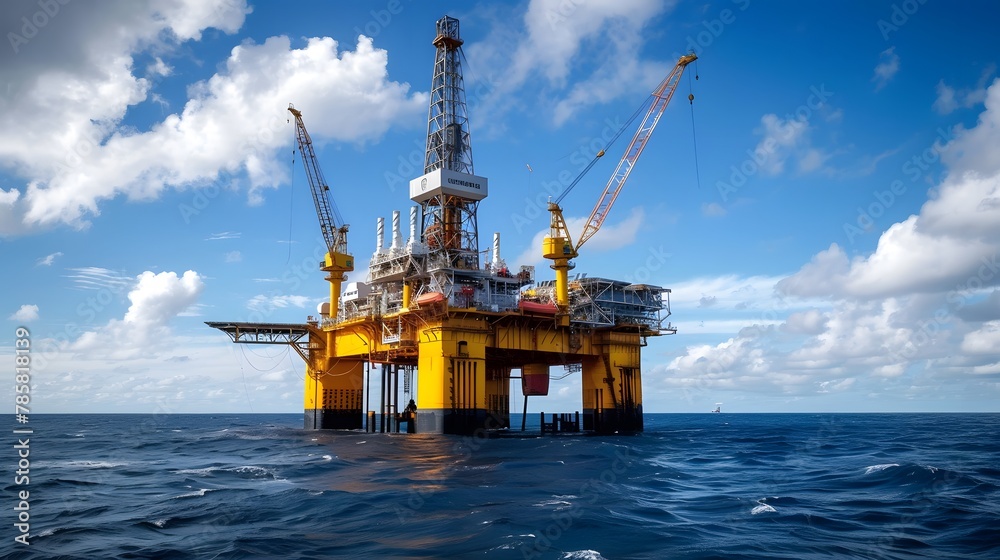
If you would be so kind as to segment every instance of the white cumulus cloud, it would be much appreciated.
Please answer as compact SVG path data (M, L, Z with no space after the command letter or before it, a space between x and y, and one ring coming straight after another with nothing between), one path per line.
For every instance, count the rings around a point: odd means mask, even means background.
M253 311L264 312L269 312L275 309L282 309L290 307L306 308L313 299L306 296L298 295L266 295L260 294L251 298L247 303L247 308Z
M1000 80L987 90L985 109L973 129L956 129L954 137L941 151L946 173L919 212L886 228L871 254L850 256L835 242L791 275L769 280L776 292L771 301L783 305L770 314L751 315L734 337L712 344L688 344L682 353L653 371L664 376L664 388L694 392L779 390L791 396L824 395L849 390L859 395L859 409L877 407L881 398L922 399L958 398L995 390L996 384L981 381L1000 374L1000 245L1000 160L994 147L1000 144ZM713 280L720 288L704 289L712 280L700 279L674 286L675 303L688 291L687 306L694 307L699 294L736 293L730 281ZM766 320L772 316L785 316L777 327ZM766 284L744 295L762 295Z
M943 80L939 81L936 87L937 97L933 105L934 110L941 114L948 114L960 108L971 108L983 102L986 97L986 86L994 74L996 69L995 65L989 65L982 73L978 84L973 88L957 88L947 85Z
M24 304L17 311L7 318L10 320L22 322L30 322L38 319L39 315L38 313L39 309L37 305L29 304Z
M645 30L658 17L672 9L674 1L623 0L612 2L582 2L559 0L530 0L521 21L495 25L492 33L483 41L468 45L469 56L494 72L489 93L483 96L481 106L484 113L502 112L512 109L512 92L528 84L545 94L537 99L547 106L555 124L561 124L588 107L598 103L605 103L634 90L636 83L653 90L677 60L650 60L635 55L640 52ZM568 78L571 72L582 77L567 87Z
M36 262L36 266L51 266L56 258L63 256L63 252L56 252L48 255L40 259Z
M134 200L154 199L165 189L208 184L227 174L247 175L250 202L260 202L260 189L275 187L287 179L287 166L277 163L278 150L289 141L286 105L292 100L306 115L314 138L356 142L377 140L394 121L407 122L426 110L426 94L410 94L408 85L390 81L387 71L388 54L364 37L349 51L330 38L311 38L298 48L285 36L269 37L261 45L248 41L234 48L215 75L188 88L189 99L180 112L169 115L142 132L121 125L131 107L151 99L153 82L133 74L135 56L155 48L161 55L149 70L153 76L170 72L166 60L172 46L200 38L202 31L211 26L230 33L239 29L248 10L242 2L219 0L212 2L110 2L98 12L71 3L63 8L67 15L52 19L54 24L77 18L79 26L66 36L51 31L42 47L67 49L78 64L42 57L30 69L18 58L15 74L34 75L3 101L0 124L0 163L27 181L19 196L4 194L3 205L23 230L62 223L84 228L106 200L123 195ZM32 115L32 126L24 126L24 115Z
M161 347L170 334L169 322L195 304L204 287L203 279L197 272L189 270L179 276L174 272L144 272L137 277L135 285L128 294L131 304L122 319L113 319L103 327L83 333L70 345L69 349L84 356L108 356L126 359L152 354Z
M880 52L880 61L874 70L874 75L872 79L876 84L876 91L880 90L886 86L899 70L900 66L900 57L895 52L895 46Z

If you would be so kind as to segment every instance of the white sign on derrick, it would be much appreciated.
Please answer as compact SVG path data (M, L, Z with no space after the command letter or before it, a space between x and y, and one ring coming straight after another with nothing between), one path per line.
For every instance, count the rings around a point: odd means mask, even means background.
M488 179L484 177L468 174L442 168L437 169L410 181L410 198L415 202L422 202L441 194L457 196L467 199L477 201L484 199L488 193Z

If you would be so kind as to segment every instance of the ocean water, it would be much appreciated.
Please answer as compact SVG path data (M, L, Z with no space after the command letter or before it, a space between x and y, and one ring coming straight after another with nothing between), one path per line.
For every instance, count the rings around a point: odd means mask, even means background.
M563 558L567 559L848 558L1000 558L1000 414L647 414L645 433L637 436L557 436L491 439L304 431L300 415L33 415L30 420L30 483L15 485L16 449L6 446L1 558ZM30 546L15 543L17 491L30 491Z

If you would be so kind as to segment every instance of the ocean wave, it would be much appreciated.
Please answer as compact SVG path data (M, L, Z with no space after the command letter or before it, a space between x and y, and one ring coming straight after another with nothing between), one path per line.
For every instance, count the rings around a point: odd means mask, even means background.
M203 497L209 492L214 491L219 489L202 488L198 490L178 495L173 497L172 499L178 499L196 497Z
M37 538L50 536L55 534L61 530L61 527L47 527L38 532L33 534L33 537Z
M132 463L126 462L105 461L93 460L72 460L70 461L61 462L51 465L54 466L75 468L96 469L105 469L114 468L131 465Z
M866 475L871 474L876 472L880 472L887 469L895 467L899 467L900 465L896 463L889 464L882 464L874 465L866 467L864 474Z
M560 558L567 560L606 560L606 558L596 551L592 550L582 550L576 551L564 552Z
M122 438L141 418L117 415L39 416L37 430L52 437L40 446L31 474L31 529L50 557L379 558L518 558L600 560L604 558L882 558L886 560L951 557L1000 558L1000 532L995 504L1000 502L1000 470L995 463L1000 415L730 415L724 428L716 415L649 415L646 434L632 438L594 437L475 440L447 437L302 431L300 414L288 415L159 416L161 430ZM19 490L11 478L2 486L7 494ZM271 438L248 442L240 434L256 434Z
M193 475L204 477L212 477L220 475L233 474L240 478L249 479L264 479L277 480L279 479L273 470L265 467L254 465L242 465L240 466L216 466L192 469L182 469L173 471L178 474Z
M104 483L96 481L82 480L66 478L57 478L45 481L41 485L48 485L57 486L61 485L72 486L100 486Z
M751 515L757 515L765 513L776 513L777 511L774 507L766 503L759 499L756 506L751 510Z
M531 505L534 507L550 507L557 506L556 510L557 509L572 505L572 503L562 499L555 498L546 500Z

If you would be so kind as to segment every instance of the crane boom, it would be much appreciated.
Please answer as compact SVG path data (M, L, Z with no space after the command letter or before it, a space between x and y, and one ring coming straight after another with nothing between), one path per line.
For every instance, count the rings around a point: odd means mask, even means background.
M328 251L320 265L320 270L327 272L326 280L330 283L330 303L321 305L321 316L334 321L338 315L342 281L346 280L346 272L354 271L353 256L347 252L347 235L349 227L343 221L329 196L329 187L320 169L311 139L305 127L301 113L290 104L288 110L295 117L296 136L302 159L307 175L322 233Z
M680 57L675 67L653 92L651 104L600 198L592 211L584 229L577 242L575 248L577 250L599 231L607 215L621 191L662 114L672 98L686 66L698 58L695 54L689 54Z
M547 203L550 214L550 233L543 240L542 249L543 257L553 261L551 267L555 272L555 298L558 325L569 326L569 314L568 271L574 267L570 260L577 257L580 247L599 231L607 215L619 194L664 110L673 96L685 67L698 58L695 54L689 54L680 57L675 67L653 92L650 106L618 165L591 214L577 242L573 243L559 202L578 181L580 176L570 185L556 201ZM597 158L604 156L604 150L597 154ZM594 162L583 171L588 171Z
M302 118L302 113L290 105L288 109L295 118L296 136L304 167L307 175L321 230L327 248L330 253L346 253L346 235L348 226L342 225L343 221L329 197L329 187L323 175L316 156L311 139L307 131Z

